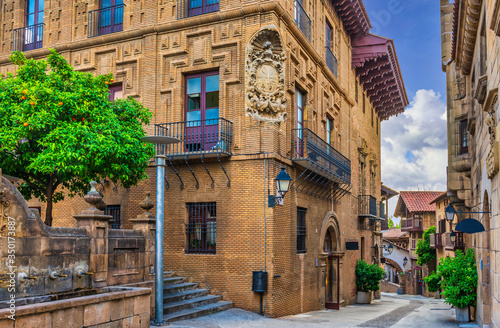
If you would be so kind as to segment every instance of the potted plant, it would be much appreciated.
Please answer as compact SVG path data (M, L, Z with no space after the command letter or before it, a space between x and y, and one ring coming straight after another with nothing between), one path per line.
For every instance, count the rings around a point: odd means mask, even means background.
M363 260L358 260L355 271L356 277L356 282L358 291L357 294L357 303L362 304L370 304L373 298L373 291L379 290L380 286L379 287L380 280L382 280L385 274L384 270L375 264L368 264Z
M468 322L470 317L470 306L476 306L477 297L476 292L478 281L478 277L474 253L474 249L468 249L465 254L458 250L456 252L455 258L446 258L440 259L440 263L438 266L438 273L442 278L440 284L445 303L452 305L456 308L456 318L458 322Z

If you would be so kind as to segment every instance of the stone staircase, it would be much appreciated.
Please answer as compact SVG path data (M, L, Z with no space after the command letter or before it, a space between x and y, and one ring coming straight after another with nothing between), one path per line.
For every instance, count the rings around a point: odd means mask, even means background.
M171 322L190 319L226 310L232 308L233 302L222 301L222 296L214 295L210 295L208 289L204 289L198 288L198 284L187 282L187 277L176 277L173 272L164 272L164 288L163 292L164 304L164 318L165 322Z

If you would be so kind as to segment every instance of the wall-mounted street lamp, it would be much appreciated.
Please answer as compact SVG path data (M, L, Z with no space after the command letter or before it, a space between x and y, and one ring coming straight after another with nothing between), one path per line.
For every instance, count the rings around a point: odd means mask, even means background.
M408 262L408 260L406 256L403 260L403 266L407 266L406 265Z
M472 218L468 218L459 222L456 226L455 230L462 232L471 234L474 233L486 231L484 227L479 221ZM483 214L490 213L492 212L478 211L472 211L460 212L456 211L452 204L450 203L445 210L446 219L450 222L450 230L452 230L452 223L454 219L457 214L470 214L474 213Z
M273 207L283 199L285 195L288 191L290 186L290 183L292 179L288 173L286 172L284 167L281 167L281 171L280 172L275 179L277 187L277 191L280 196L269 195L268 198L268 207Z
M456 239L456 235L455 231L452 231L450 234L450 240L452 244L454 244Z
M371 247L375 249L377 248L381 248L390 255L392 254L394 247L392 244L388 244L390 245L385 245L381 246L381 247L376 245L374 246Z

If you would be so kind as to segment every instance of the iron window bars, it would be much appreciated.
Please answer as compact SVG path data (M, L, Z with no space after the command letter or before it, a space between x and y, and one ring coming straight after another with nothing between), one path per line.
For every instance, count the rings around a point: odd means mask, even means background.
M186 230L187 246L185 252L187 253L202 254L216 254L216 205L215 201L210 203L187 203L186 205L188 212L188 222L186 226Z

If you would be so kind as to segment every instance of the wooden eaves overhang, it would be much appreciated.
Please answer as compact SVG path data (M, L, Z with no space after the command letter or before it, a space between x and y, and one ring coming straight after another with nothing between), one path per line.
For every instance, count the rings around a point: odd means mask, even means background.
M345 30L348 35L363 34L367 34L372 26L362 0L331 0L336 12L341 20L343 24Z
M394 45L393 40L372 34L358 35L352 39L352 65L365 91L381 120L385 120L394 115L404 112L405 108L409 103Z

